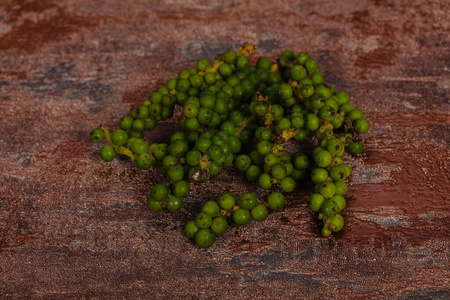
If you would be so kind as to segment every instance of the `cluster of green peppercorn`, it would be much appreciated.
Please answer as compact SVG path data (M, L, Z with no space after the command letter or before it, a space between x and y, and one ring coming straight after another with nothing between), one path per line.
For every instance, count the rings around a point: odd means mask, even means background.
M368 131L369 125L362 112L350 104L348 95L345 91L336 92L332 86L325 84L317 63L305 51L296 55L290 50L284 51L275 63L266 57L257 58L255 65L250 65L249 57L255 50L253 45L248 44L237 52L232 50L217 56L212 63L206 59L200 59L194 68L181 70L176 78L169 79L166 85L155 90L141 104L119 120L119 128L111 132L104 126L91 130L90 139L98 144L105 139L109 142L100 149L100 155L103 160L111 162L118 154L127 156L143 170L156 170L167 176L167 181L154 185L147 201L148 208L155 213L166 209L173 212L180 209L193 184L205 182L224 168L233 167L243 172L249 181L257 183L265 196L258 198L255 193L248 192L239 196L225 193L219 199L206 201L194 219L186 224L185 232L200 248L209 248L218 236L224 234L230 226L243 226L252 220L262 221L268 217L269 212L283 209L285 202L285 194L294 191L298 183L311 180L315 185L315 191L307 200L308 206L323 221L322 236L328 236L343 229L344 221L340 213L346 206L345 196L348 190L346 180L351 174L351 168L343 162L344 150L353 155L362 154L364 147L358 136ZM155 129L158 122L173 117L175 105L182 106L182 112L178 117L179 130L171 134L169 143L149 143L145 137L145 132ZM312 152L301 151L290 153L284 146L292 140L302 146L317 142Z

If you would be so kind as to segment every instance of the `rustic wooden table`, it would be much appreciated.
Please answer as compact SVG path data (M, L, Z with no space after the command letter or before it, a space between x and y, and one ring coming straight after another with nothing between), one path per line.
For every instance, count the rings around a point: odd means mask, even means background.
M354 1L173 1L7 0L0 4L0 298L47 299L51 298L146 299L281 299L324 298L449 299L449 243L450 215L449 209L450 107L450 2L439 0L396 1L392 0ZM103 164L98 156L99 147L88 141L88 131L101 124L110 125L183 68L190 67L201 57L212 59L219 52L240 46L247 42L257 44L257 54L275 58L282 50L307 51L317 60L327 82L350 94L354 104L365 112L372 126L365 138L367 151L362 157L347 158L354 171L350 186L345 229L333 238L322 238L314 215L307 210L305 200L310 190L299 190L288 196L285 210L271 215L266 221L231 230L207 250L200 250L185 238L182 227L193 215L200 199L213 199L223 192L255 189L233 171L222 172L216 179L194 189L184 209L174 214L149 212L144 199L159 175L138 170L125 159ZM166 123L160 130L165 136L172 126Z

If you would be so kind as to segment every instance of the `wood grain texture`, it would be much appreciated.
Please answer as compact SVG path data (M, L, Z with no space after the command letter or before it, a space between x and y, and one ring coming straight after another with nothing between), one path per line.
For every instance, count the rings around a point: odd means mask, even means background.
M0 299L51 299L141 299L314 299L321 298L344 299L450 299L449 269L450 67L450 2L437 0L397 1L390 0L354 1L172 1L5 0L0 5ZM366 153L358 158L345 157L355 171L350 183L348 206L345 211L346 228L333 238L320 238L318 222L305 206L310 187L299 189L287 197L287 205L284 211L272 214L266 221L231 230L210 249L202 251L188 241L183 232L184 223L191 219L203 201L216 198L223 192L261 191L245 181L240 173L230 170L222 173L208 183L194 187L182 210L173 214L148 212L145 200L151 186L162 179L157 173L138 170L123 158L106 164L98 156L99 147L88 141L88 132L97 125L115 126L115 121L183 68L191 67L197 59L204 57L211 59L219 52L240 46L247 42L257 44L257 57L264 55L274 59L282 50L306 51L317 60L327 82L350 94L352 103L365 112L372 128L365 136ZM163 139L175 126L169 122L161 124L153 139Z

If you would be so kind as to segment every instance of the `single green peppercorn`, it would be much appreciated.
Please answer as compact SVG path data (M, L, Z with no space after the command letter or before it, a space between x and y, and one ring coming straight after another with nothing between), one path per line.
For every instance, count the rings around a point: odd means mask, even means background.
M194 238L196 234L200 229L196 224L195 221L192 220L187 223L186 223L185 227L185 231L186 235L190 238Z
M166 185L162 183L158 183L153 186L151 193L151 197L155 200L160 202L163 201L167 200L168 194L169 196L169 191Z
M316 153L316 155L314 155L314 160L317 166L323 168L327 167L331 162L332 161L332 157L330 153L326 150L321 150Z
M280 131L282 131L291 128L291 121L287 118L282 118L277 121L276 128Z
M124 130L128 130L132 128L133 120L133 118L132 117L128 115L125 115L121 117L119 121L119 127Z
M335 111L338 111L339 107L339 105L337 101L338 99L335 95L331 95L328 99L325 100L325 104L330 106L334 108Z
M293 163L295 168L299 170L303 170L308 168L309 164L309 160L307 156L305 154L301 153L294 155L294 159Z
M207 70L206 69L210 66L210 62L207 59L203 58L199 60L198 60L196 65L198 70L203 72Z
M202 207L202 211L208 214L213 217L219 212L220 208L216 201L210 200L209 200L205 202Z
M343 164L344 169L345 167L346 172L346 176L347 178L350 177L350 176L352 173L350 166L346 164Z
M333 233L328 229L326 228L322 228L321 233L323 237L328 237Z
M212 246L215 241L215 235L212 230L208 229L200 229L195 235L195 244L201 248L208 248Z
M91 142L98 143L102 142L105 136L104 131L102 129L98 128L94 129L90 132L90 138Z
M336 138L332 138L327 141L326 148L332 155L340 155L343 153L344 149L344 145L340 139Z
M307 76L307 72L305 68L301 65L294 65L290 70L290 76L293 81L295 81L299 82Z
M136 139L131 146L131 150L136 154L139 155L146 152L149 148L148 142L142 139Z
M335 182L334 182L336 190L335 193L337 195L343 195L347 194L348 190L348 188L347 184L343 181L337 181Z
M234 223L239 226L242 225L248 224L251 220L251 215L248 209L240 208L233 212L232 218Z
M330 221L329 229L333 232L335 233L340 231L342 230L344 225L344 221L343 217L339 214L335 214Z
M188 118L192 118L197 116L199 112L199 110L198 106L193 103L186 103L183 108L183 112L187 119Z
M342 181L346 179L347 178L346 169L343 164L335 166L330 170L330 178L334 181Z
M311 173L311 180L316 184L323 182L328 178L328 172L323 168L314 168Z
M314 88L313 86L308 84L303 84L300 90L301 95L305 98L309 98L309 97L313 96L314 92Z
M331 90L328 85L322 84L320 84L315 86L315 93L323 96L325 100L329 99L332 94Z
M325 198L330 198L333 196L334 196L336 189L334 183L329 181L324 181L318 185L318 192Z
M267 173L263 173L259 176L258 180L260 187L264 189L269 190L271 189L273 185L271 179L273 178Z
M313 131L319 128L319 119L315 114L311 113L310 113L306 115L306 119L305 126L308 130Z
M200 152L205 153L209 148L212 144L211 140L206 138L199 138L196 142L195 146Z
M160 104L162 101L163 94L160 92L156 91L152 93L151 92L150 98L150 102L153 104Z
M156 124L156 120L151 117L144 119L144 130L149 131L153 130L154 128L155 130Z
M221 217L217 217L215 218L214 218L212 223L211 226L211 230L212 230L214 234L219 236L225 234L228 229L229 226L227 220Z
M175 164L177 165L170 166L167 173L170 179L175 182L183 179L185 174L184 173L184 169L182 165L180 164Z
M238 56L237 58L236 65L238 69L243 69L248 67L249 63L249 61L247 57L245 56Z
M251 210L251 215L254 220L258 222L260 222L264 220L268 217L269 212L266 206L262 204L258 204L253 208Z
M258 116L263 116L268 112L269 108L269 106L267 102L261 101L253 101L252 103L251 101L249 108L250 112Z
M317 70L318 66L318 65L317 61L316 61L312 59L309 59L305 61L305 67L308 72L308 73L312 73Z
M162 159L161 164L162 170L164 170L164 174L167 174L167 170L172 166L177 164L178 163L178 159L175 157L171 155L167 155Z
M336 94L336 95L338 99L338 104L342 106L343 105L349 103L349 96L345 91L341 91Z
M129 137L126 144L124 145L129 148L131 147L131 146L137 138L135 137ZM150 147L149 150L150 152Z
M361 142L352 142L347 146L347 150L350 154L355 155L361 154L364 150L364 144Z
M246 178L251 182L257 182L259 178L263 171L262 170L259 166L256 165L252 165L247 169L246 174Z
M217 175L220 171L222 167L215 161L210 161L209 172L210 175L212 176Z
M266 57L261 57L257 60L256 65L256 66L259 70L260 69L268 71L271 69L272 64L270 60Z
M244 120L244 116L243 116L242 112L238 111L239 110L235 110L230 112L228 117L236 125Z
M203 82L203 77L197 74L194 74L189 77L189 81L191 86L197 88L201 86L202 86Z
M191 131L195 131L199 129L200 128L200 124L197 119L198 118L189 118L184 121L184 128L185 126L187 130Z
M230 64L226 63L223 63L219 68L219 72L221 76L226 77L230 76L232 74L233 70Z
M216 161L220 160L223 156L223 151L221 147L217 145L212 145L208 150L208 154L211 159Z
M274 178L280 180L284 178L287 174L287 169L285 165L281 164L277 164L273 166L271 172L272 178Z
M337 208L336 212L341 212L346 206L346 202L345 198L341 195L335 195L329 199L337 204L338 210Z
M202 153L200 151L193 149L195 150L188 151L185 156L185 160L188 165L191 166L198 166L199 164L200 158L202 157Z
M353 106L351 103L347 103L342 105L341 106L341 111L345 112L347 114L353 110L355 110L354 104Z
M277 155L273 153L269 153L264 156L264 164L269 167L271 167L279 163L279 159Z
M283 178L280 182L281 189L285 192L288 193L293 192L295 188L295 180L291 177L288 176L288 177Z
M279 96L283 99L287 99L293 96L293 89L291 85L287 83L284 83L280 85L278 91L279 92Z
M147 118L149 114L149 107L144 105L140 105L137 109L136 113L138 118L143 119Z
M300 52L297 56L296 58L297 62L301 65L305 65L306 61L311 58L310 57L309 54L305 52Z
M178 139L180 140L175 140L171 142L167 149L169 154L179 159L185 155L188 149L188 143L186 140L182 140Z
M284 113L284 109L282 105L276 104L274 105L272 105L272 110L273 116L275 119L279 119L279 118L283 117Z
M222 122L220 129L223 131L227 132L230 135L234 135L236 131L236 127L234 123L230 120L225 120L227 121Z
M241 195L241 196L237 201L237 205L248 210L250 210L254 208L257 204L257 198L255 194L250 192L249 192Z
M271 149L272 149L272 145L270 141L263 140L263 141L258 142L257 146L257 150L260 154L264 156L269 153L270 153Z
M314 193L310 195L307 201L309 209L315 212L319 212L321 208L321 206L324 200L324 198L321 194L315 193Z
M191 75L189 70L187 69L182 69L184 70L180 70L178 74L178 78L183 79L188 79L190 76Z
M326 121L332 121L334 118L336 114L336 110L332 107L328 105L324 105L320 110L318 116L319 114L320 119Z
M188 92L191 86L189 80L186 78L179 78L176 83L176 91L179 92Z
M361 110L357 109L354 109L346 113L347 118L351 120L352 122L359 119L364 119L364 115Z
M146 170L150 168L153 164L154 163L154 159L152 155L148 153L141 153L138 157L136 161L137 165L140 169Z
M300 129L304 126L305 122L304 118L299 116L296 116L291 118L291 126L296 129Z
M159 212L163 210L163 207L161 202L154 199L155 198L149 197L148 196L147 203L147 207L148 207L150 211L155 212Z
M213 73L206 73L204 76L204 80L207 84L212 85L216 82L216 75Z
M212 216L202 211L196 215L195 222L198 227L204 229L204 228L208 228L211 226L212 222Z
M272 210L279 210L284 207L285 203L285 199L284 195L278 192L274 192L270 194L267 199L267 202L269 206Z
M312 73L311 78L312 81L314 85L318 85L323 83L324 81L324 79L321 73L317 71L316 71Z
M234 64L236 61L237 57L237 53L231 49L224 54L224 59L226 63L230 64Z
M120 146L125 145L128 139L128 135L125 130L120 129L113 131L113 133L111 135L111 139L114 145Z
M116 154L116 153L113 147L109 145L104 145L100 150L100 156L103 160L108 162L113 160L115 158Z
M358 133L362 134L366 133L369 129L369 123L364 119L358 119L353 122L353 126Z
M326 217L330 217L337 213L339 209L338 205L333 201L330 199L326 199L322 204L320 210Z
M236 201L235 197L230 193L226 193L222 195L219 200L219 204L222 209L228 210L232 209L235 205Z
M234 162L237 169L242 171L246 171L250 166L251 165L251 161L250 157L244 154L240 154L242 155L237 156Z
M259 126L255 132L255 138L258 140L271 140L272 134L272 133L270 130L263 126L260 127Z
M142 119L135 119L132 124L132 129L136 131L143 131L145 128L145 121Z
M167 201L167 209L172 212L174 212L180 209L181 208L183 203L181 199L173 195L170 195Z
M170 142L172 142L176 140L186 140L186 136L183 132L179 131L178 131L174 133L170 136Z
M284 164L292 163L291 162L292 157L290 153L290 152L286 150L281 150L283 151L280 151L279 161Z

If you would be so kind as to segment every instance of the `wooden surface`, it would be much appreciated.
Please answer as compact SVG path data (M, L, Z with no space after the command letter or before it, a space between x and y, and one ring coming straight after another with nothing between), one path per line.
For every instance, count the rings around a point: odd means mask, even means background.
M74 298L121 299L278 299L325 298L450 299L449 269L450 223L449 203L450 111L450 2L444 1L334 1L180 1L2 0L0 7L0 299ZM182 69L193 66L196 60L203 57L211 59L219 52L240 46L247 42L257 44L257 54L275 58L282 50L307 51L317 60L327 82L349 93L354 104L365 112L372 128L365 136L367 152L359 158L346 157L354 171L350 187L345 230L334 238L321 238L319 224L304 203L311 189L300 189L289 196L285 210L271 215L266 221L231 230L207 250L200 250L183 235L183 224L192 218L202 201L215 198L224 191L259 191L234 171L223 172L211 182L194 188L183 209L175 214L149 212L144 203L151 185L161 179L157 174L138 170L125 159L104 164L98 156L99 147L88 141L88 131L101 124L114 127L116 120ZM167 135L173 126L166 124L159 128L160 135Z

